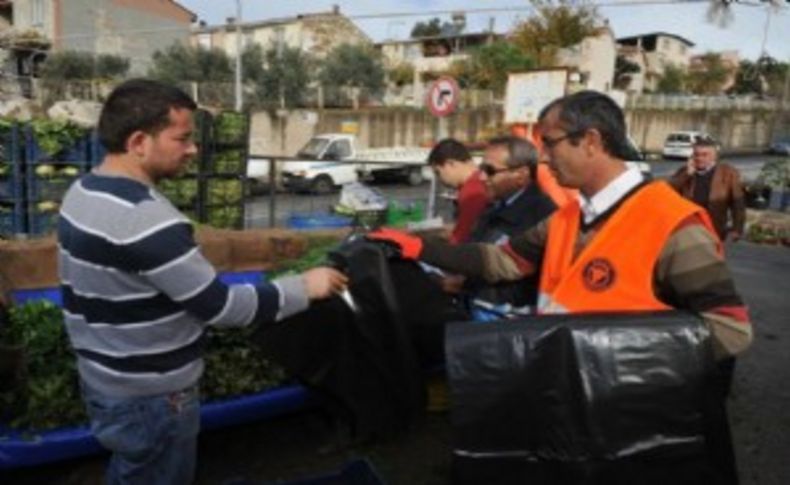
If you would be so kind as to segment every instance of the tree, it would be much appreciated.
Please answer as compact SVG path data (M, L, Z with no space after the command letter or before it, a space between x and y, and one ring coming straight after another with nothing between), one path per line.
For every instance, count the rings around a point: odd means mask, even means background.
M387 71L387 76L390 82L391 82L398 86L404 86L413 82L415 69L413 65L407 62L403 62Z
M559 4L555 6L550 1L534 0L536 14L516 26L511 41L525 54L534 60L537 67L551 67L556 65L558 50L579 44L583 39L595 33L598 19L598 14L594 7L587 5L577 5L561 0Z
M640 66L636 63L627 59L627 58L619 54L616 59L614 84L617 89L624 90L628 88L633 77L632 75L640 72L641 70Z
M442 22L440 19L435 17L426 22L417 22L414 26L409 37L414 38L458 35L465 29L465 22L459 17L452 22Z
M489 89L499 94L504 93L509 73L523 71L534 68L534 61L511 43L504 41L498 41L493 43L479 47L473 50L468 60L464 61L457 61L451 68L451 72L463 85L483 89Z
M767 90L765 94L777 98L783 98L788 74L790 68L790 64L778 61L769 55L763 55L756 63L760 73L764 78L767 84Z
M762 95L765 91L765 80L757 64L749 60L741 60L735 76L734 85L727 91L731 94L753 94Z
M153 64L149 71L150 77L172 83L183 82L216 82L227 83L233 80L234 73L229 56L223 51L219 49L205 49L201 47L186 46L178 42L165 49L156 51L152 56Z
M682 68L670 64L670 65L665 66L664 73L657 86L657 92L667 94L678 94L683 92L684 88L686 74Z
M129 59L121 56L106 54L99 54L95 60L95 76L102 79L120 79L126 77L130 66L130 62Z
M353 99L358 97L354 94L361 91L374 95L380 93L385 85L385 71L378 53L369 47L361 45L342 44L331 51L321 65L319 76L320 83L331 92L334 88L338 88Z
M279 49L274 48L267 51L263 55L264 61L260 76L256 82L256 93L258 100L268 107L296 107L304 105L308 85L311 81L312 61L301 49L283 46Z
M242 53L241 59L243 79L246 82L257 84L261 80L264 73L264 65L266 61L264 53L260 44L255 43L245 47Z
M41 75L44 80L54 82L78 80L110 79L123 78L129 70L129 59L119 56L107 54L96 55L90 52L68 50L52 53L47 57L42 67Z
M686 83L687 89L695 94L706 95L720 94L731 73L730 70L723 62L720 54L709 52L700 57L697 65L692 68L687 74Z

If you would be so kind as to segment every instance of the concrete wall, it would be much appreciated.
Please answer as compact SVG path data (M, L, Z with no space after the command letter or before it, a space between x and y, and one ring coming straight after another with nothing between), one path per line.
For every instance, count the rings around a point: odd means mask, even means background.
M251 130L251 153L270 155L293 155L315 134L342 132L343 125L357 124L358 148L372 148L398 146L417 146L429 144L438 139L439 129L438 121L425 110L408 108L376 109L356 110L290 111L281 116L271 112L258 112L253 114ZM446 119L447 134L460 140L471 142L487 138L493 133L502 117L501 108L490 107L461 111Z
M341 132L343 124L355 123L358 128L357 135L360 148L371 148L397 146L416 146L430 144L438 138L439 128L437 120L424 110L407 108L378 108L361 110L288 111L279 116L271 112L257 112L252 116L251 139L251 153L265 155L293 155L314 134ZM790 137L790 116L783 116L781 110L685 110L627 109L626 116L630 135L642 149L651 152L659 152L668 133L680 130L700 130L708 132L721 142L725 150L759 150L765 148L775 136ZM501 129L502 111L497 106L459 111L446 120L448 135L467 142L482 141Z
M774 136L790 134L790 119L782 120L781 111L757 110L742 111L726 110L706 110L684 111L638 109L626 111L626 119L630 134L643 150L650 152L660 152L667 135L672 131L695 130L707 132L720 142L724 151L762 149L769 145Z

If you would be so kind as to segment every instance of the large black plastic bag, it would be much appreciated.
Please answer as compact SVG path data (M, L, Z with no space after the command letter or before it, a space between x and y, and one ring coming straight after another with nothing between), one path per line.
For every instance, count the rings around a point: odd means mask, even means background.
M516 321L449 324L446 336L447 371L450 384L454 433L453 454L453 483L477 484L631 484L736 483L730 444L720 442L729 435L719 431L727 427L722 399L710 388L714 367L708 330L696 316L678 312L535 316Z
M260 328L253 337L268 357L278 363L322 398L325 405L350 422L354 435L360 439L401 432L423 416L426 400L423 370L443 359L444 323L464 318L443 292L415 263L402 260L397 253L386 245L357 240L344 245L332 255L332 261L350 275L350 291L359 311L354 313L340 297L314 302L308 310L276 324Z

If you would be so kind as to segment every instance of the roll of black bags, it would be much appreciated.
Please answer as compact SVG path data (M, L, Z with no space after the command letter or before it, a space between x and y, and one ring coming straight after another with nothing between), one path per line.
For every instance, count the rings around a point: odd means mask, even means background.
M454 323L447 326L445 346L452 407L453 441L452 483L473 485L520 484L672 484L721 484L738 483L722 392L715 386L715 371L709 332L698 316L680 312L649 313L551 315L488 323Z

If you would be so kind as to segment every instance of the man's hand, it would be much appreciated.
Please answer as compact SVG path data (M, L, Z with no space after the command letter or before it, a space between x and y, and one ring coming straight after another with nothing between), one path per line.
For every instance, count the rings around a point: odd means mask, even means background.
M401 251L401 255L404 259L413 260L419 259L421 253L423 248L423 241L418 237L401 231L385 228L371 232L366 235L368 239L376 241L383 241L391 243L398 247Z
M440 280L440 285L445 293L452 294L459 294L463 289L464 284L466 280L465 276L459 275L447 275Z
M692 176L696 173L696 169L693 157L689 157L686 163L686 169L687 175Z
M324 267L319 267L307 271L302 274L308 298L311 300L322 299L338 294L345 290L348 284L348 277L344 274L332 268Z

